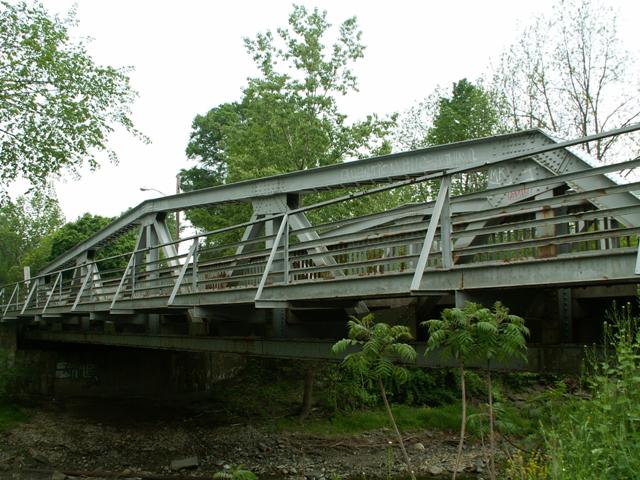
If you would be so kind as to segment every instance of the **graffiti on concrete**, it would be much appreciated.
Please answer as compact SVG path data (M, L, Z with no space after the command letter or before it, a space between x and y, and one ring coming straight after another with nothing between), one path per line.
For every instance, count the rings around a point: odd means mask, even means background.
M84 363L79 364L67 362L58 362L56 365L56 370L55 375L56 379L84 380L97 381L98 379L97 369L94 364Z

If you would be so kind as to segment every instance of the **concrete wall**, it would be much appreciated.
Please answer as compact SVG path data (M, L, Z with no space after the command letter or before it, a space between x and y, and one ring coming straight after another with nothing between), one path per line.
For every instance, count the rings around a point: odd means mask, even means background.
M17 331L15 325L11 322L0 323L0 348L11 351L15 351L17 344Z
M16 350L16 360L24 373L21 390L28 394L55 396L112 397L140 397L165 398L185 395L204 394L215 387L216 382L234 375L245 365L245 359L235 355L210 353L198 353L118 348L82 347L50 350L33 348Z

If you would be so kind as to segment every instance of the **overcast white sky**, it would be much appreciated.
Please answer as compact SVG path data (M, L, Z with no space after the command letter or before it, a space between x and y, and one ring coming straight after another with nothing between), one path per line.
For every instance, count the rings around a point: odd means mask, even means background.
M175 176L179 169L194 165L184 154L193 117L221 103L238 99L246 78L254 73L253 64L244 51L242 37L285 25L292 4L289 0L183 1L79 0L77 4L79 25L75 34L94 38L88 50L98 63L134 67L131 77L133 86L141 94L133 107L133 117L138 128L151 138L152 144L145 145L125 134L114 135L110 143L120 157L119 165L106 164L97 172L83 172L81 179L59 182L56 187L62 208L69 221L86 212L113 217L157 193L141 192L140 187L154 188L168 194L175 192ZM381 2L341 0L316 1L297 1L311 8L316 5L328 11L330 22L335 25L355 14L364 33L365 57L355 65L361 91L342 100L343 109L355 119L372 112L383 114L404 110L428 94L439 84L447 85L464 77L474 79L481 75L504 48L516 39L523 25L533 14L551 11L552 0L529 2L512 0L420 1L398 0ZM628 49L640 49L640 36L636 23L640 17L640 1L610 1L621 13L620 33ZM44 0L45 7L54 12L65 13L73 4L73 0Z

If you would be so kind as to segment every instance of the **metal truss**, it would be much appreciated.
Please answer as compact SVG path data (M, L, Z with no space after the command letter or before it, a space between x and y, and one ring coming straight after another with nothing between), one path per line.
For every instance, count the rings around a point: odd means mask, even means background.
M296 301L341 298L358 300L456 291L472 288L514 288L540 283L557 286L634 282L640 263L637 234L640 227L640 201L635 194L640 182L619 183L609 174L638 167L640 159L596 167L567 148L599 138L640 129L637 125L560 143L542 131L536 130L370 159L202 190L144 202L85 242L62 255L31 280L6 286L0 292L2 318L38 318L48 315L85 314L89 312L127 312L235 304L244 304L259 308L281 309ZM168 212L240 200L253 203L253 217L247 222L173 241L163 220ZM135 250L119 257L96 260L96 251L118 235L135 228L139 229ZM377 195L408 191L413 201L388 210L382 202L364 215L351 215L351 205ZM487 190L455 196L451 188L460 176L478 172L487 178ZM300 200L311 191L347 189L343 196L307 205ZM415 202L411 193L428 184L434 193L427 201ZM239 241L228 242L226 234L237 230ZM187 253L178 253L178 243L189 244ZM120 267L105 268L106 259Z

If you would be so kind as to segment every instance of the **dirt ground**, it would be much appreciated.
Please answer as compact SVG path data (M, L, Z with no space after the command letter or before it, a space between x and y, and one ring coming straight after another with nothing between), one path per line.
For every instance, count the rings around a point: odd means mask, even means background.
M224 424L215 413L204 405L153 405L148 402L80 400L40 401L25 408L30 417L28 421L0 434L0 479L23 479L108 478L151 479L212 478L213 474L240 465L251 470L261 479L330 480L334 474L352 478L386 478L390 462L393 474L402 479L401 454L397 446L389 444L390 432L384 430L344 437L326 438L298 433L276 432L267 424L249 425L240 423ZM453 468L457 443L456 434L434 431L406 433L405 440L416 472L425 479L445 475ZM480 445L470 445L466 450L463 465L470 478L482 478L484 469Z

